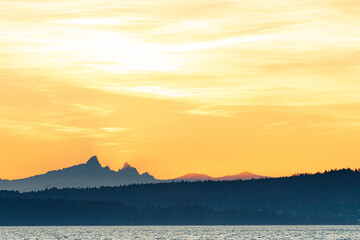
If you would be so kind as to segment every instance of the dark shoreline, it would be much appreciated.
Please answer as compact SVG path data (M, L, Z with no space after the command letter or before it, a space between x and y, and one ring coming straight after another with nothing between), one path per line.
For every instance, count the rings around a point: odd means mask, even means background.
M0 226L19 226L32 225L41 226L50 225L54 226L101 225L109 226L113 225L120 226L140 225L144 226L157 225L171 226L178 225L321 225L359 225L360 219L360 172L356 170L344 169L316 174L305 174L281 178L273 178L243 181L218 181L145 184L111 187L90 188L48 189L41 191L20 193L16 191L0 191Z

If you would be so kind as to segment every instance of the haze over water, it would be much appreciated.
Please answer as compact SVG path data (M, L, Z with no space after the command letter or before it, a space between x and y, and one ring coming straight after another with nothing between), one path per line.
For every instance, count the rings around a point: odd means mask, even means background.
M357 226L113 226L109 227L97 226L81 226L77 227L0 227L0 240L6 240L10 239L17 240L24 239L33 240L37 239L40 240L44 239L48 240L57 239L80 240L117 240L144 239L148 240L159 239L188 239L192 240L203 239L280 239L288 239L292 240L301 239L326 239L330 240L341 239L360 239L360 228Z

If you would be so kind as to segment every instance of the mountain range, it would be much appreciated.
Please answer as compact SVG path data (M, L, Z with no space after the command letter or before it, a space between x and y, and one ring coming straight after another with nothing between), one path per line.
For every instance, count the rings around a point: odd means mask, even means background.
M136 168L131 167L128 163L124 164L123 168L116 171L111 170L109 167L102 167L99 162L96 156L92 156L86 163L77 165L59 170L50 171L44 174L22 179L12 180L0 180L0 189L5 190L31 191L49 188L84 187L115 186L138 183L152 183L157 181L155 178L147 173L139 174Z
M192 181L203 181L210 180L214 181L225 180L243 180L265 178L262 176L246 172L236 175L227 176L216 178L207 175L199 174L188 174L174 179L162 180L156 179L148 173L139 174L136 168L132 167L127 163L125 161L123 168L117 171L111 170L108 166L102 167L96 156L93 156L85 163L58 170L50 171L44 174L34 176L27 178L12 180L0 180L0 190L16 190L21 192L42 190L48 188L79 188L107 186L116 186L132 184L139 184L163 182Z

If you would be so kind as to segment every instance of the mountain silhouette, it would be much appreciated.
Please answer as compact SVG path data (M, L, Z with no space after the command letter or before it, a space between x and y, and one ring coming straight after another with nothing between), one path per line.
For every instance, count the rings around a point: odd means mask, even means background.
M206 181L210 180L214 181L235 180L244 180L266 178L266 177L247 172L245 172L235 175L229 175L217 178L202 174L193 173L184 175L178 178L163 180L156 179L148 173L139 174L136 168L132 167L126 162L124 163L123 168L117 171L111 170L108 166L102 167L97 157L93 155L86 163L75 165L70 167L52 171L42 174L26 178L13 180L0 179L0 190L13 190L22 192L42 190L48 188L81 188L107 186L116 186L132 184L154 183L163 182L196 181Z
M234 175L228 175L221 177L213 177L208 175L193 173L187 174L174 179L172 180L178 181L176 180L189 181L206 181L210 180L215 181L221 181L240 180L246 180L255 179L268 178L265 176L258 175L248 172L242 172L242 173Z
M117 186L129 184L151 183L158 182L155 178L146 172L140 175L135 167L131 167L128 163L124 163L124 167L116 171L111 170L108 166L102 167L96 156L92 156L86 163L77 165L59 170L50 171L44 174L22 179L12 180L0 180L0 190L17 190L22 192L27 191L32 191L56 187L56 188L79 187L88 187L111 186Z

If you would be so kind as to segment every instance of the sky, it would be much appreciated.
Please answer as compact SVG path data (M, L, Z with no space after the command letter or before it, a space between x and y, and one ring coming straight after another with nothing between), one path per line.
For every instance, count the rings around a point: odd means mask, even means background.
M266 176L281 176L304 172L314 172L343 167L359 168L360 135L360 6L357 0L303 0L295 1L273 0L196 0L97 1L83 0L1 0L0 6L0 179L22 178L85 162L93 155L97 155L101 164L117 171L126 161L141 172L146 171L160 179L173 178L188 173L202 173L217 177L247 171Z

